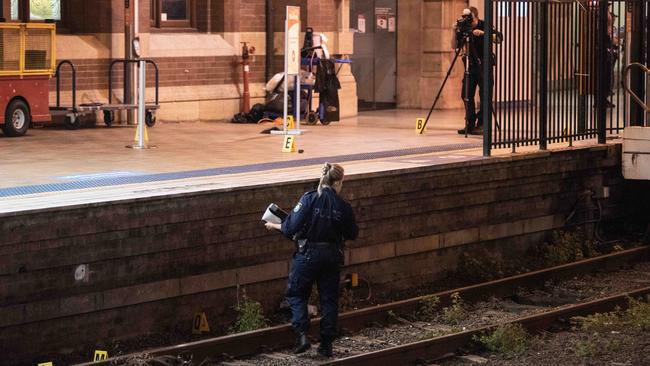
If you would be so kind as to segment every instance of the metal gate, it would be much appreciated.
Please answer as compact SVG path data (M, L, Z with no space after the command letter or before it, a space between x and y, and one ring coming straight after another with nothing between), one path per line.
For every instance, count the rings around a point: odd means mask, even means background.
M556 0L485 0L485 21L504 34L502 44L491 44L496 61L493 71L485 64L482 78L487 79L491 70L494 76L494 88L488 93L482 93L482 103L492 100L493 110L482 108L485 122L491 120L484 132L484 153L489 156L491 148L511 148L514 152L518 146L537 145L546 150L548 144L563 143L570 145L576 140L598 138L599 143L604 143L608 134L616 134L628 125L643 125L650 122L639 106L632 102L622 87L623 71L626 65L635 62L647 65L650 54L648 45L650 0L580 1ZM629 76L632 88L640 95L647 99L647 76L639 70Z

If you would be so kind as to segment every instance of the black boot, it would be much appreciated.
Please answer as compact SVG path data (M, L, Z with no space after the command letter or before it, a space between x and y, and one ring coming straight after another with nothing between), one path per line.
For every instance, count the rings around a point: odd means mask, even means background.
M466 133L466 128L467 130L467 134L470 134L472 130L473 131L475 127L475 123L468 123L465 128L458 130L458 134L465 135Z
M332 357L333 352L332 347L332 343L331 339L322 338L318 350L317 350L320 355L324 357L328 358Z
M296 346L294 349L294 353L297 354L303 353L310 349L311 345L308 338L306 334L302 333L297 338Z

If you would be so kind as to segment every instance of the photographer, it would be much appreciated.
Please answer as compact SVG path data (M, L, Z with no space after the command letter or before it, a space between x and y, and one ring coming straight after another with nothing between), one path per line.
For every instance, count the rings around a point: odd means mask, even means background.
M477 7L470 7L469 9L465 9L462 17L458 19L455 27L456 33L456 49L465 47L465 52L463 56L463 62L467 68L463 79L461 97L464 100L466 127L458 131L459 134L465 134L467 128L467 133L475 135L482 135L482 115L480 111L476 112L474 99L478 85L480 95L493 87L493 72L490 68L490 75L486 86L483 77L483 59L485 24L483 20L479 19ZM503 34L492 27L492 42L497 44L503 41ZM492 56L489 61L492 68L495 64L495 56L491 52Z
M298 246L291 265L286 296L292 310L292 325L298 337L294 354L303 353L311 347L307 334L310 324L307 304L315 281L319 292L322 317L320 325L321 342L317 352L323 356L332 357L332 343L337 334L338 305L339 293L340 269L343 263L344 241L357 239L358 229L351 206L338 195L342 187L344 175L344 168L337 164L324 163L318 190L305 193L292 211L281 224L266 223L266 229L271 230L279 230L287 237L297 241Z

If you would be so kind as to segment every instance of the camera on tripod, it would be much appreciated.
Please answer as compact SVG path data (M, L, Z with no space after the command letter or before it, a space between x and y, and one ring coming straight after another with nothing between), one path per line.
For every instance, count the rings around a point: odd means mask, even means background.
M466 40L471 36L473 28L473 15L469 9L464 9L461 17L457 19L456 24L456 49L462 48Z

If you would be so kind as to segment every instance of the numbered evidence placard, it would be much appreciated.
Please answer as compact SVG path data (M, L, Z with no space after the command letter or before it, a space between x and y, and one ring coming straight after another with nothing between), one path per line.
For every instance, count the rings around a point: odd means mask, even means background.
M210 332L210 329L208 321L206 316L204 312L200 312L195 314L193 321L192 333L195 334L200 334Z
M417 118L416 121L416 133L419 134L423 134L425 131L425 119L423 118Z
M108 359L108 355L107 351L99 350L95 350L94 354L93 361L94 362L102 361Z
M283 142L282 151L284 153L290 153L295 152L297 151L296 136L294 135L286 135L284 138Z

